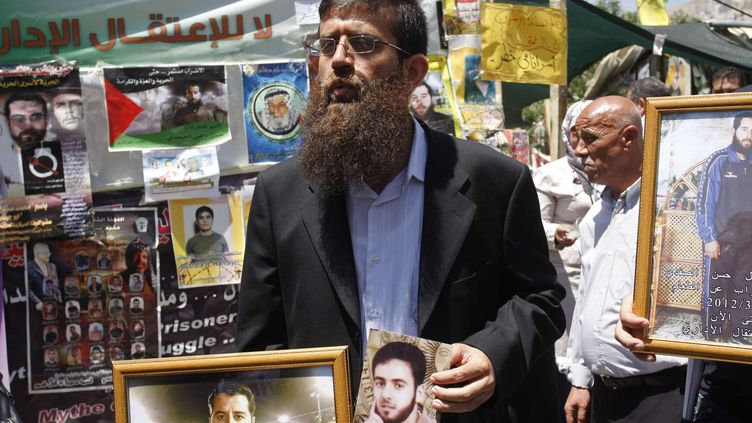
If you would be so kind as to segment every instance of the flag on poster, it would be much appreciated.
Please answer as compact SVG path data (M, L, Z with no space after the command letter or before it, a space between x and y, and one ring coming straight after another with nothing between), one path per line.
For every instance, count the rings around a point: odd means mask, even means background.
M295 61L287 63L251 64L242 66L244 94L244 116L250 163L277 163L289 157L298 147L303 127L303 116L308 89L308 80L305 61Z
M109 151L120 151L192 147L217 145L230 139L228 120L228 106L225 70L224 66L170 66L161 67L104 68L104 81L109 132Z
M41 64L0 66L0 102L7 112L5 117L0 120L0 210L0 244L61 236L83 236L91 234L91 193L84 125L83 107L78 69L75 64L64 62L52 62Z

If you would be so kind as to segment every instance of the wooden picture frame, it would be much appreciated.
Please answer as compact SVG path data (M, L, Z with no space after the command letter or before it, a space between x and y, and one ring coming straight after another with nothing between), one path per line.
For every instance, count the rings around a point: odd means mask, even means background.
M746 257L736 253L743 250L747 237L739 229L746 228L743 220L752 212L752 183L747 190L741 182L746 179L747 166L752 171L750 155L731 147L737 134L750 138L752 118L744 117L734 122L743 113L752 113L752 93L698 96L650 98L647 105L634 301L634 312L651 320L642 334L646 352L747 363L752 362L752 285L752 256ZM719 253L718 259L711 259L708 254ZM744 192L731 194L731 188Z
M248 404L253 402L255 406L247 408L255 423L286 421L352 422L352 406L348 361L346 347L326 347L322 348L299 349L125 361L113 361L113 376L116 423L159 421L211 422L210 394L216 390L227 392L227 388L247 387L253 392L254 402L235 389L234 394L225 394L224 400L237 396ZM214 413L220 413L219 396L214 393Z

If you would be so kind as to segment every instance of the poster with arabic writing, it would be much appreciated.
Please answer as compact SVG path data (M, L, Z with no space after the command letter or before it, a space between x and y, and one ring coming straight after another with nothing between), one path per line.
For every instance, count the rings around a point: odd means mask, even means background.
M44 64L0 66L0 101L4 117L0 119L0 242L6 243L59 236L82 236L91 232L91 192L85 139L82 101L78 69L74 64L63 62L52 62Z
M223 66L172 66L166 67L104 68L104 80L109 136L108 145L110 151L144 150L162 148L181 148L216 145L230 139L228 120L228 106L225 70Z
M289 157L298 147L303 127L303 117L308 87L305 61L295 61L288 63L274 63L242 66L244 94L244 116L250 163L276 163Z
M156 209L152 208L124 209L98 212L94 215L96 239L54 240L37 241L26 245L26 283L28 319L28 345L29 393L65 392L109 388L112 382L110 362L116 360L158 357L159 318L157 314L158 284L158 266L155 251L157 241L156 222Z

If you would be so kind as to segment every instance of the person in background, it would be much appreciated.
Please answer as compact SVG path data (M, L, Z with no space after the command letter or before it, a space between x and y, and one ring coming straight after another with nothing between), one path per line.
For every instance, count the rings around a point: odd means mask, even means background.
M566 349L568 341L568 334L577 297L580 278L580 247L576 225L598 198L599 193L588 180L584 170L582 160L575 156L574 149L578 142L575 123L580 113L591 101L587 100L572 104L566 112L562 125L562 138L568 155L543 166L535 172L534 181L537 191L543 225L548 242L549 258L557 270L558 280L568 292L561 304L567 320L567 326L564 335L556 341L555 348L557 364L560 372L565 373L568 366ZM570 387L564 375L560 374L560 394L564 395L561 404L562 408Z
M666 86L664 82L657 78L651 76L634 81L629 87L625 95L628 98L637 106L642 118L643 128L644 130L644 117L646 110L648 97L660 97L671 96L672 94L671 90Z
M576 121L578 143L574 153L581 158L589 181L605 185L601 198L588 212L580 225L582 272L578 299L573 316L569 342L570 367L567 374L572 385L565 407L567 423L585 423L589 413L591 423L610 422L677 423L681 421L682 391L686 370L686 359L673 357L662 358L653 363L643 363L614 339L622 298L633 293L639 211L643 144L640 117L637 107L624 96L608 96L596 100L584 109Z
M712 94L729 93L739 90L742 85L744 84L742 72L737 68L728 66L720 69L713 74L712 79L712 87L711 92Z
M208 397L209 419L209 423L253 423L255 420L255 413L256 407L254 393L247 387L239 384L221 381Z

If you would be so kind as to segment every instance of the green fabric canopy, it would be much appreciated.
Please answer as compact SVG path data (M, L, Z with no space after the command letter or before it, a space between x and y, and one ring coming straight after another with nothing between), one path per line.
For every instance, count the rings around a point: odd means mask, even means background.
M635 44L652 51L655 34L667 34L663 52L672 55L679 56L691 61L710 64L714 66L734 66L748 72L752 70L752 51L734 40L712 31L706 23L695 23L658 27L640 27L617 17L590 4L583 0L567 0L568 32L568 81L578 75L609 53L625 46ZM549 96L549 85L512 83L503 84L503 102L507 127L522 125L521 112L522 108L536 101Z

